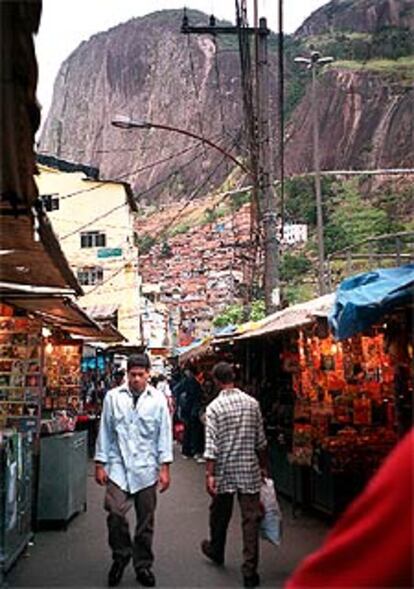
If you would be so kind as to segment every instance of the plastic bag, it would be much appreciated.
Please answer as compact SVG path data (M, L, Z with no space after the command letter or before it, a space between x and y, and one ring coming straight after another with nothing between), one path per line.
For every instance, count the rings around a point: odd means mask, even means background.
M264 514L260 524L260 536L264 539L278 546L280 545L282 538L282 515L277 498L273 480L266 477L262 483L260 494L260 499L264 512Z

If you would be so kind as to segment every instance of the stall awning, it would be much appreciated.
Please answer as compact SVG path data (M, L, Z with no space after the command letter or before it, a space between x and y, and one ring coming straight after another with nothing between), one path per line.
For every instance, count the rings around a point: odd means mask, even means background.
M289 307L270 315L263 320L259 326L237 337L237 341L260 337L268 336L274 333L296 328L313 322L316 317L327 317L332 309L334 298L334 294L327 294L319 298Z
M84 310L92 317L95 319L109 319L115 314L118 309L119 304L113 303L111 304L101 304L86 306L84 306Z
M35 213L14 215L11 209L4 206L0 209L0 281L24 285L72 289L78 295L84 294L65 257L48 219L44 213L40 212Z
M196 341L189 345L184 348L177 349L178 359L181 365L195 358L208 354L212 349L212 338L204 338L206 339Z
M337 339L345 339L365 330L380 320L383 315L397 307L414 303L414 263L397 268L381 269L354 276L343 281L337 289L334 305L329 321L334 334Z
M41 318L46 323L58 328L72 335L79 336L105 342L120 342L124 340L123 336L112 326L100 326L91 318L73 301L67 297L63 296L54 296L48 295L44 296L34 293L22 293L8 288L8 293L2 288L1 300L5 303Z

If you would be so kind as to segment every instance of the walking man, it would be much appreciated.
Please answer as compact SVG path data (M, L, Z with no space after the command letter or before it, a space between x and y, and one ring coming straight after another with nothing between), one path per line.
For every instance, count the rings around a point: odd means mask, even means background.
M261 583L257 572L260 513L260 500L259 496L262 476L266 475L266 440L259 405L257 401L234 386L235 375L232 366L225 362L220 362L213 368L213 377L220 389L219 395L208 405L206 413L206 446L204 456L206 460L206 488L212 499L210 507L210 540L204 540L201 545L202 553L219 566L224 563L226 536L228 526L231 518L235 493L237 494L242 516L243 550L243 559L242 570L245 587L255 587Z
M170 416L165 396L148 384L150 362L147 354L130 355L127 366L127 382L109 391L105 396L95 456L95 476L97 484L106 486L104 507L108 514L107 518L109 545L112 550L113 562L108 575L108 586L115 586L120 583L125 568L132 557L137 579L142 586L151 587L155 585L155 578L151 569L154 559L152 547L156 501L156 486L162 493L168 489L170 482L169 465L172 461L172 430ZM130 536L127 514L133 504L135 508L136 524L134 539Z

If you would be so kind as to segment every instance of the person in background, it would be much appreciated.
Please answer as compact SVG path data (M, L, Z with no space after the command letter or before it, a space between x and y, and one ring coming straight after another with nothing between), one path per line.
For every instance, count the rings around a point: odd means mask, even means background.
M107 520L109 544L112 550L113 562L108 575L108 585L112 587L120 584L125 568L132 557L137 579L141 585L151 587L155 585L155 578L152 570L153 558L152 546L157 484L160 492L166 491L170 484L169 464L173 461L171 420L165 396L149 385L150 361L146 354L131 355L127 364L127 382L116 388L111 389L105 396L95 456L95 479L98 484L106 487L104 506L108 514ZM133 540L130 536L127 513L134 504L136 515L136 525Z
M166 398L170 413L170 415L174 415L175 406L174 399L170 387L166 378L163 374L158 375L158 379L156 387Z
M197 371L196 367L190 366L185 371L185 377L179 386L179 409L180 417L185 424L184 436L182 447L182 454L184 458L200 458L202 449L200 442L200 431L202 425L199 419L199 415L202 391L201 386L196 377Z
M362 493L348 508L331 531L322 547L304 561L286 583L285 589L325 588L330 589L359 588L410 588L414 586L413 556L414 552L414 517L413 508L414 474L414 429L412 429L390 454Z
M261 517L260 500L261 477L266 475L266 442L260 409L257 401L234 386L235 376L233 367L225 362L220 362L213 368L213 376L220 390L219 395L208 405L206 413L206 446L204 456L206 460L206 490L212 498L210 509L210 539L201 542L201 550L210 560L219 565L224 563L227 529L231 518L235 494L241 507L243 539L243 559L242 570L245 587L255 587L261 583L257 572L259 553L259 525Z
M121 368L118 369L113 372L112 384L112 388L117 387L124 383L125 377L125 370Z
M198 446L200 449L200 455L196 457L196 463L205 463L205 459L203 456L205 445L205 434L206 412L208 404L217 396L218 392L215 386L213 378L209 374L203 377L201 400L199 414L199 420L202 426L198 428Z

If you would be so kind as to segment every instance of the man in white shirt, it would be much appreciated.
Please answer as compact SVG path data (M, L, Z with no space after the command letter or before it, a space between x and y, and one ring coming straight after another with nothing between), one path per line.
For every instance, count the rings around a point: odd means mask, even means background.
M108 514L107 520L110 546L112 550L113 562L108 577L108 586L115 586L120 583L125 568L132 557L137 579L141 585L151 587L155 585L155 578L151 568L154 560L152 546L156 500L156 486L162 493L168 489L170 483L169 464L173 461L171 420L165 396L154 388L148 385L150 362L146 353L130 356L127 366L127 382L109 391L105 396L95 456L95 476L97 484L106 486L104 507ZM136 515L136 526L133 541L130 535L126 514L134 504Z
M221 566L224 562L227 529L231 518L235 494L237 494L242 516L243 546L243 558L242 571L245 587L256 587L261 582L257 570L259 525L261 516L259 495L262 476L266 475L266 441L259 404L256 400L234 386L235 375L232 366L225 362L220 362L213 368L213 377L220 389L219 395L207 406L206 417L206 445L204 455L206 461L206 488L212 499L210 510L210 540L204 540L201 545L202 553L215 563Z

